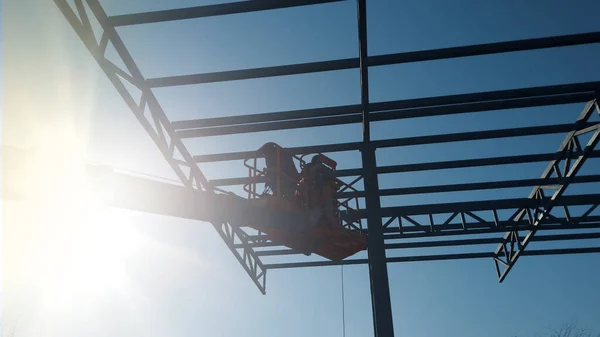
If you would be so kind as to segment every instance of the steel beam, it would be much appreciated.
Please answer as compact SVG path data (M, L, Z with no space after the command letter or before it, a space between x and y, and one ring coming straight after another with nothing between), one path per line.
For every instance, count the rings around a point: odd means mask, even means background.
M246 1L200 6L139 13L117 15L109 17L109 23L115 27L172 21L236 14L279 9L334 2L338 2L343 0L288 0L282 1L262 0L256 1Z
M437 248L444 247L469 246L499 244L502 240L501 238L479 238L475 239L440 240L416 242L386 243L385 248L390 250L399 249ZM578 240L599 239L600 237L600 232L595 232L593 233L582 233L568 234L548 235L536 236L531 240L535 242L545 242L568 241ZM281 249L277 250L261 250L257 251L257 256L270 256L297 255L303 254L290 249Z
M374 142L377 148L381 148L407 146L444 143L464 141L520 137L539 135L556 134L570 131L572 124L557 124L555 125L550 125L505 129L467 132L435 135L419 136L393 139L379 140ZM587 122L586 126L592 126L593 124Z
M386 241L425 238L432 238L454 236L477 235L491 235L497 233L503 233L508 229L521 231L533 229L531 225L523 223L515 224L513 220L486 221L474 221L468 218L465 224L437 224L432 231L416 226L404 227L401 233L397 227L393 228L389 226L384 229L384 237ZM579 217L563 218L553 218L545 221L542 231L567 230L591 230L600 229L600 216L593 216L588 215ZM253 235L249 237L252 247L256 248L277 247L284 247L272 241L267 237ZM368 230L364 229L363 233L368 235Z
M480 112L536 107L569 104L587 102L596 95L592 92L583 92L581 93L572 93L560 95L520 98L516 99L479 102L475 102L455 105L428 107L422 108L389 110L374 114L373 121L379 122L383 121L405 119L409 118L426 117L460 114Z
M279 121L243 124L234 118L235 125L214 126L203 127L203 123L212 124L216 123L215 119L202 119L172 122L174 126L178 128L177 134L183 138L218 136L236 134L328 126L354 124L361 122L361 116L354 111L354 106L343 106L332 108L323 108L323 116L308 118L287 120L287 112L277 112L271 114L284 114L280 116L266 116L270 119L283 119ZM404 119L481 112L556 105L586 102L595 97L595 92L589 92L573 93L560 95L520 98L508 100L497 100L438 106L432 106L412 108L402 108L372 113L371 119L376 122ZM290 113L299 113L305 110L290 111ZM249 119L254 119L256 115L248 115ZM327 116L332 112L338 114ZM344 115L344 111L349 112Z
M488 234L510 231L524 231L534 229L533 224L525 219L516 220L518 213L524 209L531 213L540 203L528 198L521 199L508 199L426 205L403 206L403 208L391 207L382 209L382 218L388 218L384 225L384 235L386 240L404 239L455 235ZM544 229L553 230L595 229L600 227L600 215L591 215L600 205L600 194L564 196L556 206L561 206L565 211L566 216L562 218L551 215L539 223L544 224ZM269 241L269 237L261 236L248 236L253 247L273 247L279 245ZM569 206L577 206L581 209L576 213L567 211ZM425 217L427 221L417 220L416 216ZM452 221L456 219L461 219L460 224ZM368 228L362 231L369 236ZM507 209L511 212L499 212ZM585 212L581 206L586 206Z
M178 136L182 138L191 138L215 136L249 133L305 128L338 125L343 125L360 123L362 119L361 115L356 115L336 116L286 121L261 123L255 124L237 125L183 130L177 131Z
M298 120L316 118L338 116L357 115L361 115L361 107L358 103L357 105L349 105L308 109L292 110L288 111L231 116L175 121L172 122L173 127L177 130L229 126L251 124L276 121Z
M407 242L386 244L386 249L400 249L423 248L433 248L440 247L461 246L480 245L493 244L497 244L501 242L501 238L480 238L476 239L445 240L418 242ZM600 238L600 232L596 233L583 233L569 234L547 235L536 237L533 241L541 242L564 241L577 240L596 239Z
M492 255L500 283L504 280L535 234L538 228L546 218L551 216L550 211L564 199L570 197L563 195L566 190L600 140L600 121L590 126L588 122L595 110L600 116L600 107L595 99L588 103L558 149L557 153L569 152L579 155L575 161L568 159L562 161L558 160L551 161L542 175L542 179L550 179L554 175L561 180L561 183L555 186L540 185L535 187L529 196L531 200L538 202L534 209L522 209L515 218L517 222L525 218L530 222L533 228L527 231L523 238L518 231L507 231L502 241ZM586 133L591 133L591 137L583 148L579 137ZM545 191L552 191L551 197L546 197ZM568 208L564 208L565 213L569 214Z
M424 231L436 231L436 223L430 220L425 224L416 223L414 219L408 218L411 216L424 215L428 216L438 214L450 214L450 217L443 223L442 227L449 224L453 219L461 213L472 213L468 216L479 222L486 223L483 219L478 218L472 212L488 211L494 217L496 226L500 227L504 221L498 217L497 211L513 209L517 210L513 217L520 211L529 209L534 210L545 202L530 198L514 198L512 199L504 199L448 203L428 204L424 204L405 206L384 207L377 213L382 218L395 218L402 217L408 222ZM600 201L600 194L579 194L577 195L567 195L552 203L556 206L590 205L595 208ZM368 208L359 210L359 217L368 219L371 212ZM512 218L508 220L515 225L519 223ZM343 211L341 215L344 218L348 215ZM402 232L404 228L399 228L395 230ZM523 222L532 225L532 223L528 223L522 219ZM390 225L389 222L386 227Z
M368 105L373 121L381 121L479 112L586 102L595 97L595 92L600 86L600 81L584 83L515 89L466 94L452 95L374 103ZM350 124L361 122L360 105L348 105L319 109L309 109L248 115L177 121L171 122L180 137L187 138L246 133L278 130Z
M374 147L379 148L431 144L488 139L492 139L527 136L563 133L571 130L572 124L556 124L552 125L503 129L457 133L410 137L372 141ZM361 142L347 143L309 146L286 148L291 154L317 153L325 153L351 151L360 150ZM198 155L194 156L195 161L199 163L239 160L244 160L256 155L255 151L242 151L238 152L216 154ZM591 122L585 126L593 126Z
M392 309L390 293L382 219L379 215L381 208L380 199L378 195L379 187L378 177L375 171L377 166L375 152L376 148L371 141L370 125L368 68L367 29L366 0L357 0L357 10L359 53L361 112L362 130L361 158L364 171L365 204L372 212L367 219L367 226L369 230L367 250L374 335L375 337L394 336Z
M359 53L361 100L362 132L361 156L364 173L365 203L372 213L367 218L367 225L369 232L367 237L368 245L367 252L368 260L374 333L374 337L394 336L393 321L386 256L382 219L379 213L381 209L380 198L378 194L379 188L378 176L375 170L377 166L375 152L376 148L371 140L369 101L369 83L367 59L368 55L367 42L367 27L366 0L357 0L357 10Z
M460 105L472 103L480 103L498 101L508 101L544 97L560 96L573 94L594 93L600 88L600 81L594 81L592 82L587 82L542 86L510 89L458 94L438 96L391 101L371 103L370 107L371 111L380 112L407 109L405 110L431 107Z
M498 233L504 233L508 227L515 230L529 230L533 226L521 224L517 225L513 224L509 226L505 223L497 227L494 221L474 222L467 222L464 227L462 224L451 224L443 226L438 226L435 231L429 232L417 227L405 227L402 233L398 233L397 228L390 228L389 232L395 231L397 233L385 235L386 240L395 240L438 237L491 234ZM600 229L600 216L587 216L585 217L576 217L572 220L563 218L554 219L544 224L543 231L563 230L583 230Z
M424 186L399 188L383 189L379 191L379 196L390 196L435 193L456 192L464 191L500 189L510 188L527 187L531 187L542 184L555 185L562 181L558 178L545 179L538 178L534 179L527 179L483 182L475 183L464 183L440 185ZM600 175L588 175L584 176L574 177L571 183L587 183L600 182ZM357 192L343 192L338 194L338 198L365 197L365 191L359 191Z
M480 102L447 106L440 106L410 109L403 109L393 110L376 113L371 113L371 120L375 122L413 118L458 114L511 109L587 102L596 95L592 93L580 93L546 97L537 97L502 101ZM176 131L177 135L182 138L192 138L271 131L304 128L340 125L355 124L362 121L361 115L351 115L324 117L285 121L215 127L191 129Z
M350 151L356 151L360 149L361 142L354 142L350 143L331 144L312 146L306 146L286 148L288 152L293 154L316 153L341 152ZM244 160L256 156L256 151L241 151L237 152L199 155L194 156L194 160L198 163L219 162L223 161Z
M600 32L588 33L501 42L454 47L373 56L369 56L365 61L367 67L372 67L406 63L428 61L493 54L551 48L600 43ZM148 79L150 86L154 88L208 83L278 76L282 76L360 68L360 58L348 58L334 61L316 62L272 67L268 67L201 74L182 75L154 78Z
M413 262L424 261L458 260L465 259L474 259L491 258L494 254L487 252L480 253L447 254L439 255L427 255L417 256L395 257L387 258L387 263ZM281 263L265 264L267 269L284 269L310 267L318 267L342 265L351 265L368 264L367 259L348 259L340 262L330 261L316 261L308 262L286 263ZM579 254L583 254L600 253L600 247L592 247L588 248L551 249L525 251L521 255L528 256L564 255Z
M369 66L379 66L415 62L429 61L445 59L458 58L514 52L580 45L591 44L600 42L600 32L591 32L587 33L538 38L480 44L467 46L451 47L430 50L409 52L375 56L369 59Z
M265 67L249 69L224 71L205 73L160 77L148 79L150 85L154 88L173 87L177 86L192 85L251 79L295 75L357 68L359 59L353 58L336 60L314 62L288 65Z
M406 110L407 114L411 109L428 108L440 106L460 105L471 103L482 103L503 100L520 100L533 98L581 94L593 94L600 86L600 82L586 82L580 83L502 90L463 94L448 95L373 103L369 103L369 110L373 113L394 110ZM174 129L178 130L237 125L292 120L337 116L354 115L361 115L361 104L297 110L255 114L176 121L172 122ZM418 117L429 117L423 111Z
M376 170L378 174L386 174L412 172L433 170L452 169L474 167L479 167L501 165L506 165L539 162L547 161L559 158L555 152L552 153L496 157L457 160L421 163L384 166L379 166ZM231 178L214 179L210 181L213 186L235 186L250 183L250 178L246 177L237 177ZM336 171L336 177L345 177L358 176L362 174L363 170L358 168L353 169L343 169ZM600 150L595 150L590 154L590 158L600 158ZM257 182L265 182L262 180L257 178Z
M483 158L456 160L412 164L394 165L379 167L377 170L379 174L385 174L437 170L476 167L519 164L540 162L559 159L568 157L570 154L544 153L539 154L519 155L512 156ZM590 158L600 158L600 151L596 150L590 154Z
M66 0L54 0L55 3L106 75L150 137L154 141L161 153L183 184L190 190L203 190L207 192L213 192L214 188L210 185L194 161L191 155L180 139L176 137L168 119L146 81L113 25L109 22L107 14L97 0L86 0L92 15L96 18L103 31L100 41L96 41L83 0L75 0L79 18ZM240 252L232 246L234 242L247 243L246 234L236 225L226 222L212 224L219 235L262 293L265 293L266 271L251 247L247 246ZM110 42L127 69L121 69L105 57L105 53ZM141 92L141 100L137 102L122 81L128 81ZM182 158L174 158L177 151Z
M516 198L514 199L504 199L464 202L460 202L404 206L388 207L382 208L381 213L381 217L392 217L400 215L409 215L434 214L492 210L509 209L534 208L540 205L540 201L528 198ZM555 202L555 206L590 205L595 205L600 199L600 194L581 194L577 195L568 195ZM370 210L366 209L359 211L363 217L368 217Z
M369 93L369 74L367 41L366 4L366 0L357 0L358 39L359 45L359 60L360 82L360 96L361 106L360 110L362 118L363 137L362 138L365 143L371 141L370 124L370 113L369 106L370 102ZM375 335L377 337L378 333L376 328ZM386 333L393 333L393 329ZM373 154L375 149L373 147Z

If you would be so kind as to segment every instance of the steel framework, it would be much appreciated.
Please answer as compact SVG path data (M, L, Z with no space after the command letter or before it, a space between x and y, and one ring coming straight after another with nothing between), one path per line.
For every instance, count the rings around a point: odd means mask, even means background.
M366 258L345 259L341 264L369 264L375 336L393 336L393 327L387 270L387 262L399 262L486 258L494 262L501 283L521 256L564 254L599 253L600 247L525 250L530 242L568 241L600 238L600 215L596 212L600 203L600 194L565 194L566 189L573 184L600 183L600 165L590 165L596 170L593 174L578 175L585 162L600 158L600 151L595 149L600 139L600 122L592 120L600 113L598 102L600 81L482 92L373 103L369 98L369 68L387 65L600 43L600 32L558 36L381 55L369 55L367 46L366 0L357 0L358 57L338 60L248 69L152 78L144 77L117 32L117 27L321 4L339 1L250 1L122 15L109 16L97 0L75 0L73 7L65 0L53 0L182 182L187 188L211 193L220 191L219 187L242 185L250 182L244 177L208 180L199 168L201 162L244 161L253 151L196 155L189 152L181 139L349 124L362 124L362 141L290 148L294 154L313 152L327 153L361 151L362 167L338 170L338 176L361 180L365 188L357 193L366 206L359 214L367 220L368 249ZM346 69L360 69L360 104L332 107L190 120L170 121L153 92L155 88L333 71ZM572 123L373 140L371 126L375 122L576 103L585 105L579 118ZM556 152L468 159L461 159L386 166L377 165L375 151L383 148L556 134L567 134ZM213 222L215 229L259 289L265 294L266 270L331 265L332 261L297 261L302 255L295 256L294 262L285 258L297 254L294 250L280 248L264 234L249 232L244 223ZM549 162L540 178L398 188L379 188L379 179L383 174L520 164ZM383 207L381 197L511 188L532 187L532 192L524 198ZM497 245L497 250L431 255L389 256L395 251L422 248L476 246ZM113 46L125 67L121 68L105 56L108 44ZM141 99L137 102L127 88L126 82L141 90ZM91 15L101 26L101 37L96 39L90 20ZM536 235L537 231L550 232L573 230L569 233ZM262 259L276 256L278 263L264 263ZM455 239L445 237L465 235L474 237ZM344 191L339 198L354 196Z

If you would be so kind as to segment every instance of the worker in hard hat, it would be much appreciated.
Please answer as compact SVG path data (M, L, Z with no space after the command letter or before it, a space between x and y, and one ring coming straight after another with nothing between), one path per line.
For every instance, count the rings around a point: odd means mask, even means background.
M289 152L280 147L274 143L267 143L258 150L264 155L266 162L265 185L272 190L274 194L286 199L291 199L295 196L299 175L292 156Z
M318 219L311 219L318 223L323 215L328 225L337 223L335 215L335 196L337 189L335 178L330 170L322 164L320 155L315 155L302 171L303 182L306 186L307 207L312 211L314 217L318 216Z

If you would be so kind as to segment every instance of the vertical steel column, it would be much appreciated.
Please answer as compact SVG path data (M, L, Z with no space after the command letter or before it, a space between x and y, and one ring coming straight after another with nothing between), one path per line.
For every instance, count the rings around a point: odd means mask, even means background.
M392 313L386 257L384 244L383 227L381 214L381 206L378 194L379 187L377 174L375 170L376 164L375 149L371 142L365 142L361 150L364 173L365 203L368 210L367 216L368 232L368 256L371 296L375 337L390 336L394 336Z
M369 86L368 81L366 7L366 0L357 0L357 10L359 45L360 67L361 101L363 121L363 143L361 147L362 166L364 170L365 207L369 210L367 218L368 228L368 258L374 331L374 337L394 337L393 321L384 241L380 199L378 194L379 190L378 177L376 170L376 161L375 148L370 139L369 100Z
M367 43L366 9L366 0L357 0L357 17L358 27L359 49L360 84L361 92L361 104L363 123L363 142L370 142L370 132L369 103L368 67L367 60L368 56Z

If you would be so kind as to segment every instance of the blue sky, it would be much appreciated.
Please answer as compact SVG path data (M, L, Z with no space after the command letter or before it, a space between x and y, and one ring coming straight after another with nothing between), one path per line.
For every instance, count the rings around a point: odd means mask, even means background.
M151 335L190 336L273 336L342 335L340 267L271 271L268 276L266 297L260 294L210 226L206 224L119 210L116 215L128 220L125 224L164 246L183 251L202 263L190 263L160 251L145 250L128 263L128 273L145 302L130 304L120 293L105 293L100 300L82 308L70 305L71 320L65 320L64 330L76 335L102 336ZM71 122L90 160L168 178L175 178L161 156L54 5L33 0L5 3L3 49L12 67L3 70L6 83L13 83L11 113L3 119L14 126L3 131L3 142L26 146L52 141L42 135L55 135L62 124ZM600 331L599 255L522 258L504 283L498 285L492 260L431 262L389 265L389 272L396 336L528 336L566 321L575 321L595 331ZM354 57L358 55L355 2L348 2L266 12L119 28L122 37L146 78ZM579 1L575 7L561 1L496 3L476 1L405 1L368 1L369 51L371 55L600 30L598 1ZM373 102L468 92L600 80L597 61L600 45L587 46L389 66L370 70L370 95ZM358 69L334 72L161 89L154 91L171 120L279 111L360 103ZM375 139L573 122L584 105L570 105L512 110L377 123L371 127ZM386 165L555 151L565 135L552 135L378 150L378 163ZM268 140L291 146L361 140L360 125L354 125L208 138L184 141L193 154L254 150ZM540 177L546 163L526 165L397 174L379 177L383 188ZM344 267L346 336L371 336L372 325L367 266ZM383 206L475 200L526 197L531 188L383 198ZM208 1L106 1L101 1L110 15L204 4ZM209 179L246 175L241 161L200 166ZM357 168L361 161L358 153L332 154L342 168ZM589 160L583 173L597 173L599 160ZM590 193L598 190L598 183L579 191ZM598 246L600 240L587 240L582 246ZM492 251L496 245L480 247L480 251ZM554 247L534 243L529 248ZM6 46L15 46L18 51L11 52ZM60 78L62 91L54 85ZM60 109L67 103L72 111Z

